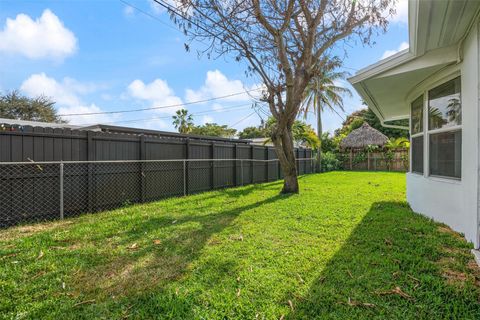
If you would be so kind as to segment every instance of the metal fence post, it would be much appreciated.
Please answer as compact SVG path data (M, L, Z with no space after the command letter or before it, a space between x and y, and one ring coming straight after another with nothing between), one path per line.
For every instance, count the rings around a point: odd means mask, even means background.
M185 197L186 195L186 188L187 190L186 185L187 180L186 177L186 160L183 160L183 192Z
M60 214L60 219L64 220L64 164L61 162L59 166L59 196Z

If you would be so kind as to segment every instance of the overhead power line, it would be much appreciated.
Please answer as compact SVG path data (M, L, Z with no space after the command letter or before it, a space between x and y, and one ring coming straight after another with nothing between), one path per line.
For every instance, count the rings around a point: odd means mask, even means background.
M245 117L236 122L232 125L229 127L234 127L241 123L242 122L249 118L253 115L256 114L256 111L254 111Z
M199 115L203 115L220 113L224 112L241 110L248 109L250 108L250 104L242 104L240 105L233 106L229 107L226 107L220 110L208 110L200 111L196 113L195 113L190 114L194 116ZM105 123L106 124L112 124L127 123L140 122L154 120L167 119L172 118L172 115L167 116L153 117L137 119L129 120L124 120L116 121Z
M123 0L119 0L119 1L128 6L149 17L174 30L178 32L184 34L178 28L174 27L170 24L160 19L154 15L132 4L128 2Z
M247 90L243 92L234 93L222 96L206 99L189 102L182 103L155 107L143 108L112 111L95 112L81 113L60 114L58 115L64 117L71 116L85 116L92 115L111 114L115 114L128 113L144 111L162 109L170 108L179 107L195 104L203 103L231 97L251 92L260 90L262 88L255 88L257 89Z

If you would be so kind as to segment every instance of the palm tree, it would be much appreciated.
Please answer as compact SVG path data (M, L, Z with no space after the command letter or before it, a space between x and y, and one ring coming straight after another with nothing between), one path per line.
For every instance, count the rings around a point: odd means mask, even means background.
M385 145L385 149L386 148L390 150L395 151L399 149L408 149L410 145L410 142L408 138L404 137L401 137L396 139L394 138L390 138Z
M315 76L309 84L304 92L303 107L304 116L306 117L311 108L317 117L317 136L321 142L322 130L322 124L321 113L327 108L336 112L337 107L344 112L343 101L343 95L347 94L348 96L352 95L349 89L336 85L337 80L343 79L347 76L347 72L338 72L334 70L340 66L340 62L338 61L331 65L324 71ZM321 172L321 146L317 154L317 172Z
M450 122L454 122L456 125L460 125L462 121L462 113L460 99L456 98L449 99L446 113L448 117Z
M193 120L192 114L188 114L188 110L184 109L181 109L176 111L176 115L173 116L173 123L174 127L179 131L177 132L184 134L189 133L192 129L194 125Z

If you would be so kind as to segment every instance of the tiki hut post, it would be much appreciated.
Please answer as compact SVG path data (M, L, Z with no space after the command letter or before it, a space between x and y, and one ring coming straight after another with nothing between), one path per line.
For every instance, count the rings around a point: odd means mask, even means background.
M370 154L368 149L367 152L367 170L370 171Z
M350 170L353 170L352 159L353 161L353 149L350 149Z

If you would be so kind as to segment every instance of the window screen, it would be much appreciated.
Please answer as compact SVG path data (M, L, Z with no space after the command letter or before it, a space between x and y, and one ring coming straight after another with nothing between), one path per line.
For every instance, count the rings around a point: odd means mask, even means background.
M461 178L461 147L462 139L461 130L445 132L430 135L429 158L430 174L433 175L448 177Z
M423 159L424 136L418 136L420 137L416 137L412 138L411 146L412 168L412 172L423 174L424 170L423 166L424 158Z

